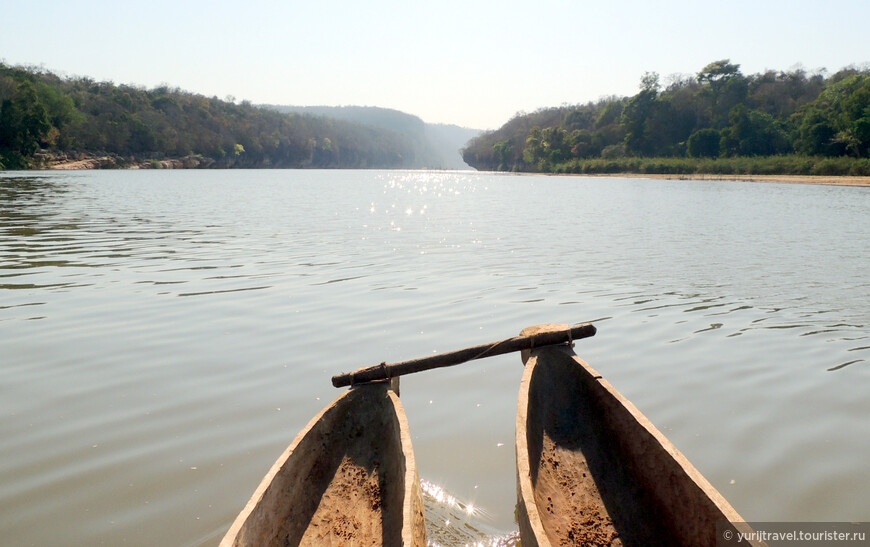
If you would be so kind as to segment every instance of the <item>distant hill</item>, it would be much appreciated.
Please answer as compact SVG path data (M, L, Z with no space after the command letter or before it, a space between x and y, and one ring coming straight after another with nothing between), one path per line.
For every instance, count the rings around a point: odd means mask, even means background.
M301 106L279 105L260 105L263 107L281 112L323 117L384 129L395 132L410 142L417 153L413 161L412 167L444 169L472 169L463 159L461 151L470 140L480 135L483 131L446 124L429 124L416 116L392 109L366 106Z
M427 123L425 127L426 135L428 140L440 154L446 169L474 169L463 160L462 153L465 147L470 141L483 133L481 130L467 128L451 124L435 124Z
M173 166L227 168L467 168L459 156L459 149L474 135L425 125L420 119L394 110L364 108L284 110L261 108L244 101L239 104L163 86L152 89L82 78L66 78L38 68L8 66L0 62L0 170L51 167L73 164L93 168Z

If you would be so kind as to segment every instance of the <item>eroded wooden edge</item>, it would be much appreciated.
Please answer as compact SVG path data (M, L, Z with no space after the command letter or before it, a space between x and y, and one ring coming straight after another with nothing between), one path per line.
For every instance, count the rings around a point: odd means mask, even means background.
M521 359L525 366L519 392L516 428L516 440L517 482L518 498L517 517L521 535L527 547L549 547L550 543L543 526L534 496L534 490L531 480L527 431L529 395L531 380L537 361L534 350L521 350ZM560 331L570 328L570 324L562 324L553 323L532 326L524 328L521 332L520 336L530 336L547 332Z
M276 476L280 474L298 446L323 417L343 403L345 398L351 393L350 389L339 396L310 420L306 426L298 434L272 466L260 483L250 499L235 520L220 543L220 547L233 547L244 525L253 512L260 503Z
M752 533L751 528L727 500L650 420L629 400L618 391L593 368L571 351L571 357L592 379L596 380L609 396L628 412L638 425L646 431L683 471L688 479L692 481L706 498L710 500L725 520L733 524L737 532ZM761 545L755 543L747 542L752 545Z
M384 390L392 406L399 430L404 478L402 518L402 545L417 546L426 546L425 520L421 487L406 414L397 394L388 388ZM278 476L286 471L297 448L322 420L341 406L348 403L347 399L353 391L352 389L344 392L309 421L306 427L302 429L269 470L243 509L236 518L220 543L220 547L231 547L236 545L241 533L252 514L262 502L270 487Z
M423 505L422 490L406 414L397 393L392 389L387 393L392 403L399 426L402 451L404 459L404 489L402 535L403 545L424 547L426 543L425 519Z
M522 351L522 358L525 368L519 393L516 429L516 445L518 500L518 520L523 540L528 544L546 546L550 545L538 511L531 479L527 433L529 390L533 373L538 361L538 350ZM702 493L709 499L726 521L730 522L737 532L751 535L752 529L723 496L645 415L587 363L581 359L566 345L563 349L591 379L597 381L606 394L627 411L633 420L652 437ZM565 324L543 324L522 329L521 335L528 335L566 328ZM761 546L765 543L747 541L747 544Z
M533 351L524 350L521 354L525 367L519 390L516 423L515 445L516 449L517 489L518 498L517 517L522 539L525 547L549 547L550 543L546 535L537 507L534 496L534 490L531 480L531 469L529 458L527 431L529 392L532 376L537 360ZM562 325L542 325L524 329L520 335L534 334L551 328L555 328Z

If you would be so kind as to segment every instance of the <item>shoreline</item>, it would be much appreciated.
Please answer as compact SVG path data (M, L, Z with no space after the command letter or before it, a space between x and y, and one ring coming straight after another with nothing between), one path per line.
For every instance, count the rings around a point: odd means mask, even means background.
M863 187L870 187L870 176L799 175L705 174L662 174L628 173L591 174L513 172L519 175L540 175L564 177L615 178L630 178L660 180L725 181L746 182L806 184ZM45 158L42 169L54 170L138 169L189 169L202 168L212 163L196 156L159 160L135 160L108 155L92 155L82 154L77 157Z
M616 173L612 174L560 174L555 176L573 176L611 178L636 178L674 180L709 181L722 181L745 182L807 184L842 186L870 187L870 177L853 176L807 175L748 175L726 174L658 174L626 173Z
M199 167L204 163L203 159L195 156L189 156L181 158L139 160L132 158L126 158L114 155L105 154L95 155L82 154L71 157L46 157L39 164L41 169L52 170L109 170L114 169L125 170L148 169L190 169Z

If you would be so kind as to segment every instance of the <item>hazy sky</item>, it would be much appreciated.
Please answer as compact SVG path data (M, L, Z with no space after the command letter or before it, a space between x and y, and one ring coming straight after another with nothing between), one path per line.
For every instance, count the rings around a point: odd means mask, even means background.
M165 84L209 96L232 96L252 102L301 105L366 105L396 108L427 120L484 129L499 127L518 111L591 101L607 95L634 95L643 72L656 71L665 82L671 73L695 73L711 61L729 57L747 74L802 66L809 71L825 68L832 72L848 65L870 63L870 0L806 1L648 1L486 0L408 0L208 1L138 2L82 0L4 1L0 10L0 59L9 64L34 64L62 74L150 87Z

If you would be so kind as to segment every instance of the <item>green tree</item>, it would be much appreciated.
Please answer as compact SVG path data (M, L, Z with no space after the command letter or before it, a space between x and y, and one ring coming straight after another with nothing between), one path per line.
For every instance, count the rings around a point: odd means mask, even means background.
M739 69L740 65L731 63L729 58L712 62L707 65L697 74L697 80L703 84L708 84L715 87L720 87L722 83L740 74Z
M652 153L653 147L652 136L649 131L648 120L653 116L659 87L659 76L655 73L645 73L641 80L641 91L628 101L622 113L621 123L626 129L625 143L626 149L631 153L639 155L648 155Z
M729 58L709 63L697 75L698 82L702 84L708 92L711 102L711 119L715 121L724 117L727 112L745 96L745 82L739 70L740 65L731 63ZM723 101L727 104L722 105Z
M537 125L530 130L525 142L525 146L523 152L523 160L530 165L537 165L541 160L543 156L543 142L541 130Z
M832 156L848 154L858 157L870 157L870 74L858 73L847 77L829 86L819 95L818 99L797 113L795 146L798 151L807 154L815 154Z
M39 101L33 84L27 80L18 85L11 99L4 100L0 106L0 153L7 157L4 163L10 166L22 167L27 164L30 157L37 151L48 135L51 127L46 109Z
M596 134L588 130L584 129L574 131L571 136L571 156L581 158L596 156L601 153L601 148L596 141Z
M512 144L508 139L503 141L500 141L493 145L493 151L497 158L498 162L497 171L508 171L510 168L512 148Z
M549 127L542 130L541 136L543 151L546 160L551 164L556 164L567 160L570 156L570 152L572 145L570 138L566 130L560 127Z
M618 123L621 117L623 111L624 105L622 100L612 100L607 103L596 120L595 125L596 128L601 128L613 124Z
M748 110L745 105L741 104L733 108L729 116L729 126L723 130L720 145L720 151L726 155L737 156L773 155L788 152L790 147L787 135L781 125L770 115L764 112L756 110Z
M706 128L695 132L689 138L687 143L688 153L691 157L709 157L714 158L719 155L721 134L718 130L711 128Z

